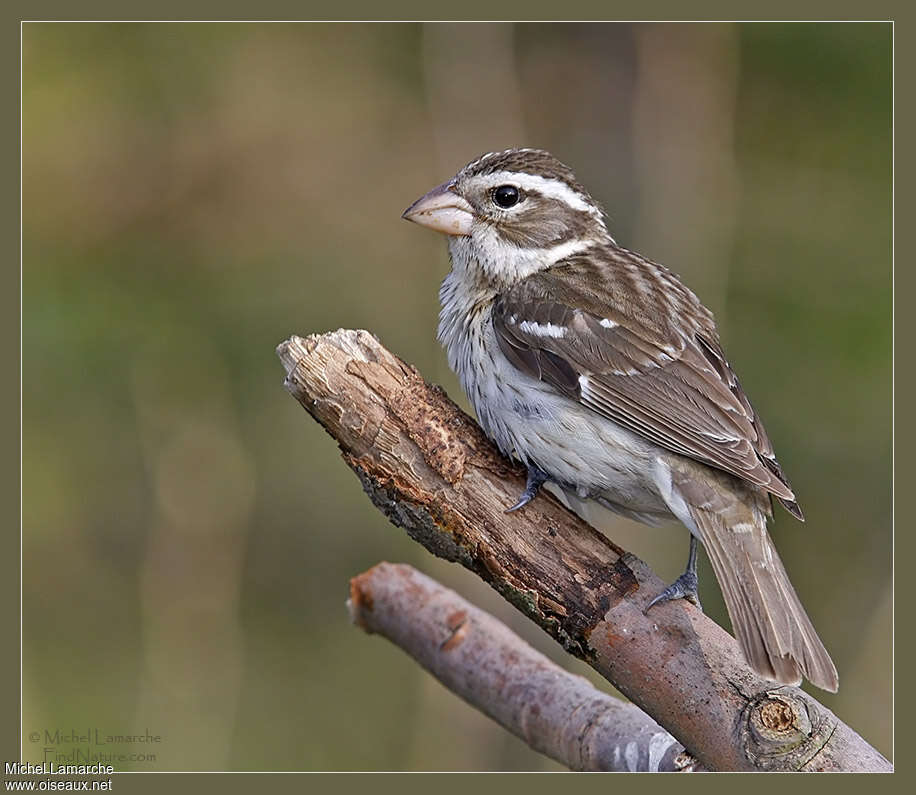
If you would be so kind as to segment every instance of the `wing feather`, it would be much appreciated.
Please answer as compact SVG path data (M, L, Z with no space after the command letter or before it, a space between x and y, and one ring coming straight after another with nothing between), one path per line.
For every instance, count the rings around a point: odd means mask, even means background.
M712 316L689 290L663 267L617 247L604 247L528 277L498 298L493 309L493 326L502 352L517 369L543 381L592 410L668 450L706 463L762 487L779 498L793 514L802 518L790 486L774 456L771 442L721 349Z

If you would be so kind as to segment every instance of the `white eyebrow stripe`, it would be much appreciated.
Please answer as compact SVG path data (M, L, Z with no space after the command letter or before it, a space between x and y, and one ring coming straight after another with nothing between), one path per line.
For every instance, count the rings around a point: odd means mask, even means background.
M526 320L519 323L519 329L523 332L536 336L543 337L562 338L566 333L566 328L551 323L543 324Z
M577 192L561 181L540 176L518 172L500 171L486 175L486 181L495 187L501 184L513 184L524 190L530 190L538 192L547 197L562 201L574 209L587 211L596 216L600 216L600 211L592 204L587 201L583 195Z

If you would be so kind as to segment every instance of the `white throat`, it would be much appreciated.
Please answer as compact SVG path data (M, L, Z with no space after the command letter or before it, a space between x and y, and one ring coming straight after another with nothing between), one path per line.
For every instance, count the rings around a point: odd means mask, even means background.
M453 271L461 278L469 278L475 282L492 285L494 292L502 291L535 273L546 269L571 256L582 252L594 245L594 240L572 240L547 248L521 248L504 239L491 227L476 231L472 236L455 236L447 238Z

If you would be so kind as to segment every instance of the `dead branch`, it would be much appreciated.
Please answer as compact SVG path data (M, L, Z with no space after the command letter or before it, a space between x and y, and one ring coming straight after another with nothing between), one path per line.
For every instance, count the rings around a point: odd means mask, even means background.
M684 601L659 606L647 617L642 609L664 585L641 560L625 552L546 494L520 512L504 514L524 485L522 470L501 456L473 422L439 388L426 383L417 371L389 352L367 331L344 330L286 341L277 350L287 372L286 387L338 442L346 462L356 473L374 504L431 552L471 569L572 653L589 664L682 743L709 770L827 770L890 771L891 764L824 706L798 688L777 686L753 674L744 663L734 638Z
M540 752L576 771L693 771L696 762L675 739L638 708L597 690L585 678L565 671L522 640L500 621L406 564L381 563L351 580L348 605L353 622L368 632L382 635L404 650L448 688Z

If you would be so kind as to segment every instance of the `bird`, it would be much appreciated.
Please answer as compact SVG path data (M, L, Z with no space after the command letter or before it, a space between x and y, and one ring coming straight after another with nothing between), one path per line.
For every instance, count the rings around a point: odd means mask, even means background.
M451 268L441 284L438 337L486 435L509 457L527 467L526 488L510 511L522 509L551 481L577 506L593 501L621 515L652 525L676 518L690 531L687 570L645 607L683 598L699 606L696 569L698 542L704 546L721 589L736 638L750 668L766 680L798 686L804 678L825 691L838 691L838 672L794 590L767 529L774 497L798 520L805 520L759 415L754 410L722 348L714 316L673 271L618 244L608 230L606 212L577 179L570 167L542 149L516 148L483 154L410 205L401 217L446 235Z

